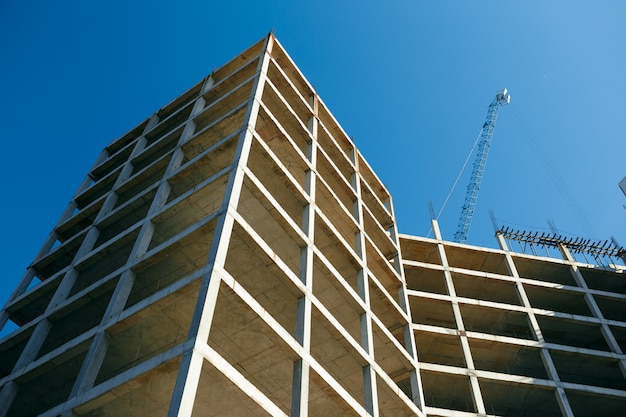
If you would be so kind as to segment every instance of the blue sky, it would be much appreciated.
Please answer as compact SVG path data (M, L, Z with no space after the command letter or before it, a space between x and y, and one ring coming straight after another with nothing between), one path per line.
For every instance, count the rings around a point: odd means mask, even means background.
M589 235L528 143L540 144L552 170L558 172L599 239L615 237L626 246L626 199L616 185L626 174L626 76L626 3L620 0L595 1L565 0L396 1L384 3L371 1L317 1L161 2L7 1L0 2L0 77L0 135L4 149L0 154L0 178L3 195L0 213L4 222L1 252L4 273L0 282L0 301L3 305L103 147L272 30L393 194L399 228L402 233L425 235L429 230L428 200L439 211L485 119L487 107L500 88L509 88L513 104L501 110L468 243L496 247L488 212L491 208L501 223L532 230L546 230L551 219L559 230L575 235ZM469 167L439 220L444 237L452 240L469 176ZM523 134L515 121L520 118L532 133Z

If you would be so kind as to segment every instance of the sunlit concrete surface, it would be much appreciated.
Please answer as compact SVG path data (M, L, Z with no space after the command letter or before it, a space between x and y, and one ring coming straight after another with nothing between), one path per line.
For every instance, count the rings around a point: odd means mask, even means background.
M105 148L72 199L0 315L0 417L210 416L361 416L384 417L421 416L566 416L619 415L626 405L625 355L626 343L626 286L621 268L600 268L576 262L563 246L563 260L512 253L499 236L500 250L444 242L434 221L435 239L399 235L390 194L274 36L270 34Z

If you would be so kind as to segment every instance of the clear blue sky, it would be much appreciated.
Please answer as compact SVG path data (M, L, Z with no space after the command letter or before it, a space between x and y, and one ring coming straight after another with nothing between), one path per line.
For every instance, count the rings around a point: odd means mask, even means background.
M509 88L513 105L501 111L468 244L496 246L487 210L492 209L500 221L539 230L551 219L560 230L576 235L587 235L511 116L519 113L590 221L598 239L614 236L626 246L626 199L616 185L626 174L626 52L626 5L625 1L531 0L520 2L498 0L450 1L401 0L392 2L319 0L314 2L260 1L215 2L111 1L103 2L0 1L0 104L1 170L3 238L0 244L3 273L0 283L0 304L4 304L101 149L272 29L392 193L400 232L423 235L429 232L428 200L439 210L485 118L487 106L501 87ZM469 174L469 168L439 221L445 238L453 238Z

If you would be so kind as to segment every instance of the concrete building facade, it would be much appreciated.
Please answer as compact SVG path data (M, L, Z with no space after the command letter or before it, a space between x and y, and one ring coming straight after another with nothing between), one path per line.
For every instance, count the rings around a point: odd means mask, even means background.
M563 260L512 253L498 236L501 249L495 250L443 241L434 220L435 239L399 235L390 194L274 36L270 34L104 149L0 314L0 325L6 334L0 341L0 417L189 416L578 416L617 414L626 406L626 298L622 267L600 268L575 261L563 245Z

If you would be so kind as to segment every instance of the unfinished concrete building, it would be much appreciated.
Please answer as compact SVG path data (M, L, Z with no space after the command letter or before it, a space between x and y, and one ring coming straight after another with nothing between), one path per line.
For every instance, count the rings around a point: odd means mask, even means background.
M600 269L574 260L563 245L564 260L512 253L500 235L501 250L444 242L434 221L435 239L398 235L391 196L274 36L270 34L104 149L0 315L0 417L135 416L374 416L578 416L618 413L626 406L626 354L626 284L618 267Z

